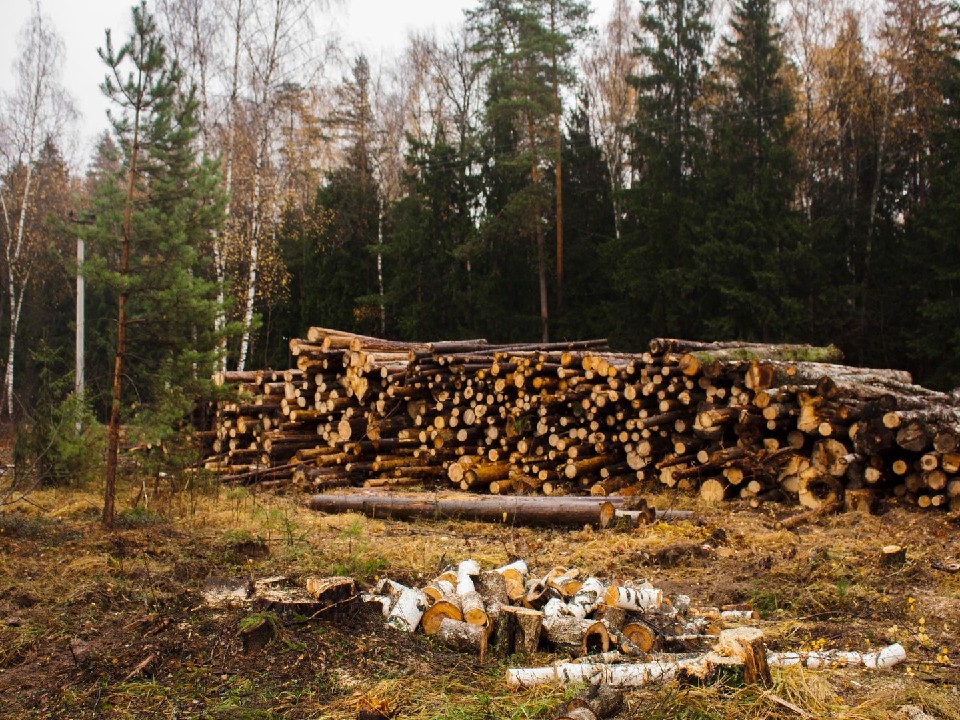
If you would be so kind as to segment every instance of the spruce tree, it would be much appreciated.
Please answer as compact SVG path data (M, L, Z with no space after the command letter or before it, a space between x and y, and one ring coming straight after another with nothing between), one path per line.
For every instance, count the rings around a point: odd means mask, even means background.
M619 285L629 302L633 317L641 318L632 331L642 337L666 333L688 336L696 331L694 307L697 300L693 285L692 253L701 220L701 186L706 140L703 117L698 109L707 65L705 54L711 31L706 0L647 0L642 6L638 53L644 73L632 79L639 99L631 132L633 165L638 178L626 198L629 219L618 247L623 260L618 267Z
M589 337L612 337L620 328L618 322L622 314L615 309L616 297L612 280L612 270L617 264L616 259L608 261L604 251L614 239L616 232L609 170L599 146L595 143L590 121L590 111L586 95L582 94L564 142L563 169L564 222L567 250L567 263L576 271L569 274L564 291L564 302L556 314L557 339L581 339Z
M405 196L391 207L388 213L386 259L390 271L387 287L387 304L396 333L401 338L413 340L436 338L477 337L481 332L478 315L473 305L470 266L476 232L474 222L476 179L470 175L469 168L476 159L468 150L464 155L444 140L441 128L436 140L427 144L413 143L407 157L408 168L403 181Z
M926 203L908 228L911 244L906 260L911 281L909 287L910 306L916 309L919 320L915 330L908 332L908 345L911 358L915 363L924 382L946 389L960 387L960 242L957 229L960 225L960 62L957 52L960 47L960 26L954 25L932 64L933 78L945 101L940 105L929 160L929 183Z
M713 110L711 155L708 162L707 193L709 208L701 242L695 249L698 283L705 291L699 304L704 335L771 340L795 332L797 311L786 281L796 270L799 223L792 204L796 187L795 166L791 148L789 118L795 107L795 97L788 80L787 63L782 50L782 35L774 18L775 3L771 0L737 0L731 20L732 38L726 39L720 55L717 94L719 101Z
M370 100L370 72L366 57L360 56L354 62L351 76L340 89L340 105L332 123L340 128L348 145L345 164L328 175L325 184L318 190L314 212L317 261L317 290L311 323L374 334L380 332L380 301L378 284L377 261L380 215L380 190L374 174L372 155L374 131Z

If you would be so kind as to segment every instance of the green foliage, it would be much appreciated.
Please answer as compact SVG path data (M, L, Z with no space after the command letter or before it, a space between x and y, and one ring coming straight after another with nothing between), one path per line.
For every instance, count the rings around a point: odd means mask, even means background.
M379 185L373 169L372 153L373 121L370 105L371 82L369 65L364 56L355 59L351 76L339 89L339 107L332 121L341 128L349 144L346 162L328 174L317 192L313 205L300 212L290 207L284 214L279 241L284 261L292 273L291 293L292 303L277 319L279 334L288 338L300 336L312 324L371 334L380 333L379 290L377 268L377 257L381 218Z
M93 481L102 467L106 445L106 430L95 417L89 397L72 392L72 377L59 374L61 362L57 352L42 343L32 354L32 361L38 369L40 393L35 402L32 416L18 424L14 455L16 477L14 484L23 487L35 479L46 484L83 483Z
M790 338L799 321L788 280L797 269L802 228L793 206L797 180L790 142L792 132L789 121L796 102L788 78L788 64L782 52L782 38L774 16L774 3L769 0L741 0L734 6L731 24L733 37L724 41L715 82L719 99L712 111L713 143L704 176L709 200L702 231L703 239L694 250L701 319L699 332L709 336L764 340Z
M638 96L636 119L631 129L633 164L640 176L626 195L625 206L629 213L622 238L610 248L620 262L611 262L623 305L634 311L623 317L632 323L618 332L631 344L637 344L653 335L689 336L697 333L695 249L701 231L704 160L706 153L705 121L698 109L707 65L705 54L711 31L707 18L708 6L704 1L648 0L642 7L637 53L643 60L643 74L631 79Z
M256 514L267 531L269 541L271 534L276 533L288 547L304 542L309 534L309 530L304 530L300 528L288 508L271 507L258 509Z
M390 326L398 337L414 340L442 337L468 337L478 332L470 268L476 235L473 216L477 183L468 173L475 156L467 150L465 154L439 137L433 144L413 143L407 157L408 169L403 180L407 195L392 205L387 218L387 241L384 251L384 262L387 269L386 292Z
M481 147L488 160L482 166L484 189L481 205L484 211L480 224L481 244L477 259L481 313L489 320L491 335L498 338L547 336L550 322L548 295L550 256L547 250L545 222L555 204L549 168L559 162L560 88L569 84L572 76L569 66L575 40L586 33L587 4L578 0L536 0L529 2L486 0L468 14L468 25L478 38L473 47L477 68L486 73L485 127Z
M110 72L102 89L114 103L112 114L115 142L101 144L101 158L92 177L91 209L95 222L86 229L90 258L84 269L94 301L93 325L110 358L118 348L124 358L122 404L124 420L136 426L135 441L156 445L175 432L197 402L211 392L209 378L219 340L214 334L215 292L208 248L224 217L224 197L219 188L218 169L212 161L197 158L194 145L199 132L197 100L192 89L184 86L181 70L168 55L152 17L143 5L133 9L133 30L126 43L115 49L109 32L101 56ZM116 348L117 308L125 301L125 344ZM133 196L128 204L127 193L132 189Z
M143 528L168 523L168 519L158 513L151 511L144 507L137 506L132 508L124 509L117 514L116 523L118 527L131 529L136 528Z
M557 339L581 339L587 337L612 337L619 328L617 308L619 298L614 289L612 268L616 265L606 262L604 250L615 238L614 211L609 170L594 139L594 130L591 126L589 102L585 95L581 95L578 106L569 125L563 148L563 178L565 258L570 271L565 276L562 305L554 314Z
M960 44L960 26L954 26L948 39L938 53L936 65L939 69L940 90L945 100L940 107L939 130L934 134L935 152L930 161L930 186L927 202L917 215L909 256L911 265L909 294L914 300L920 319L916 332L909 340L911 355L920 366L933 385L947 389L960 386L960 256L956 230L960 225L960 61L956 55Z
M370 539L363 534L365 526L362 520L357 519L341 531L340 536L348 541L347 554L334 563L330 571L332 575L352 577L361 582L371 580L387 567L387 562L384 558L370 554Z

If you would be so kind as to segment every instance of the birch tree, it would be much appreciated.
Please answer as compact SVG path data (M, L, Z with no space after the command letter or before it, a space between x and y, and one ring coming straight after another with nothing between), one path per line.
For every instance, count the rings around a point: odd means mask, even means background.
M251 177L248 213L242 235L246 253L246 266L241 313L241 335L237 366L242 371L248 359L253 333L262 249L279 223L281 209L276 185L270 183L268 175L278 135L276 116L281 89L292 77L295 71L302 72L305 66L297 66L297 62L305 62L304 52L312 28L310 17L312 3L308 0L272 0L256 4L252 9L242 43L242 52L245 58L247 108L253 132L254 148L252 166L248 168Z
M3 148L8 170L7 180L0 186L0 210L2 217L3 254L8 318L7 349L4 373L4 410L8 416L13 416L16 349L19 326L23 306L40 253L36 247L44 240L37 223L30 223L31 216L36 215L39 196L36 169L42 147L48 139L60 137L72 116L72 102L58 80L64 57L64 43L38 5L21 32L15 69L16 86L12 95L4 99L3 108L6 141Z

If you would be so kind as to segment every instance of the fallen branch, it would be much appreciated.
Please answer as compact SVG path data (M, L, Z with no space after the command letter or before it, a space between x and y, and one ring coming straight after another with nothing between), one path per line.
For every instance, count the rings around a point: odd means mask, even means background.
M872 669L883 669L892 667L906 660L906 652L902 644L896 643L874 652L864 653L853 651L841 651L835 650L821 651L769 653L766 659L769 665L775 667L784 667L800 665L809 669L822 669L853 666L861 666Z
M762 632L756 628L737 628L721 632L719 641L710 652L690 658L678 659L663 659L640 663L609 664L605 663L563 663L548 667L508 669L506 679L509 688L518 689L547 684L566 684L579 683L602 684L620 687L640 687L657 681L680 677L702 681L712 676L721 667L742 667L745 682L769 685L771 681L763 648Z

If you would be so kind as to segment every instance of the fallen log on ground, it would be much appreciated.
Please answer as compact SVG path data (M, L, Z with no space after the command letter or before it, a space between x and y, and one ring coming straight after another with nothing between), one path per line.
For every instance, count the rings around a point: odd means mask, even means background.
M687 681L704 681L710 679L722 668L741 668L744 682L771 685L771 680L763 647L763 635L760 629L745 627L722 631L718 643L708 653L680 659L667 658L640 663L562 663L549 667L508 669L506 679L509 688L518 689L547 684L591 683L623 687L639 687L657 681L680 677Z
M330 494L313 496L309 504L312 510L331 513L356 512L373 518L390 519L462 519L511 525L577 527L591 525L606 528L615 516L615 506L603 497L587 501L556 497L502 496L455 499L417 497L401 497L392 495Z

